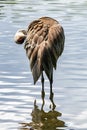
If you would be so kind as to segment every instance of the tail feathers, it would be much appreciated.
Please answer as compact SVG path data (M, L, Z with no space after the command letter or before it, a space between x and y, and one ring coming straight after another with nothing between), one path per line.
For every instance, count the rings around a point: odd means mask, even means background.
M32 72L34 83L35 84L39 78L41 74L41 67L39 59L38 59L35 63L32 69Z
M39 78L41 74L42 70L41 69L41 55L39 53L39 49L41 52L40 46L37 46L34 50L30 58L30 65L32 72L34 83L35 84Z
M50 53L48 48L45 46L44 49L44 51L42 59L43 62L42 63L43 68L49 80L51 80L51 76L53 72L53 66Z
M51 61L55 70L56 70L56 65L57 59L54 54L53 52L54 50L49 49L50 53Z
M40 76L42 72L42 71L46 71L45 72L49 80L51 80L51 78L53 71L53 66L52 59L49 48L44 44L41 46L39 46L38 51L37 50L35 54L37 55L33 55L32 53L32 58L30 59L31 63L31 68L34 81L34 85L36 83Z

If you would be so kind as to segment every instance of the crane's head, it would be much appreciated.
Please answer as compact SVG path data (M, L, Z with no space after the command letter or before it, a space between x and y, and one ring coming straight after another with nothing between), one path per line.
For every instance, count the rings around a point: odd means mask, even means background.
M22 44L24 41L27 35L27 31L25 30L18 30L15 35L14 37L14 41L18 44Z

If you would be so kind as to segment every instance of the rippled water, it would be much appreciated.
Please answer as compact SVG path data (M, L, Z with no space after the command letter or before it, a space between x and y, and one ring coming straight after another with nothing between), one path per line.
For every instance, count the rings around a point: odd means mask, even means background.
M54 0L55 1L49 0L37 0L39 1L31 0L0 0L0 130L27 130L31 129L42 130L62 130L60 129L67 130L87 130L87 1L85 0L80 1L70 0L58 0L60 1ZM58 65L57 69L54 73L54 81L53 88L54 96L49 99L49 83L46 77L45 88L45 96L41 92L41 86L40 79L34 87L31 72L29 66L29 62L26 56L23 46L15 44L13 38L16 31L21 28L27 28L28 24L33 20L42 16L49 16L54 18L58 20L62 25L64 27L66 40L65 44L65 48L63 54L58 61Z

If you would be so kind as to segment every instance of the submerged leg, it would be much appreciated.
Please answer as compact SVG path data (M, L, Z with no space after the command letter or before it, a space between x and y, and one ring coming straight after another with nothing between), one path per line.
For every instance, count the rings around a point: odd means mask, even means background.
M53 99L54 95L53 91L51 94L50 92L50 100L52 104L51 106L50 104L50 108L53 110L55 110L56 106Z

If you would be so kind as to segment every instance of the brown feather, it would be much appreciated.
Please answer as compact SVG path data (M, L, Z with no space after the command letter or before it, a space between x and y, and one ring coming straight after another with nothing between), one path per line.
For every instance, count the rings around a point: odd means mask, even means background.
M29 25L26 39L25 46L26 51L27 55L30 60L30 64L34 80L34 83L36 83L36 82L40 76L43 70L46 74L49 80L51 80L51 76L53 71L53 66L56 70L57 61L58 57L62 54L64 48L64 44L65 38L63 29L61 25L55 20L51 18L47 17L43 17L39 19L34 21Z

